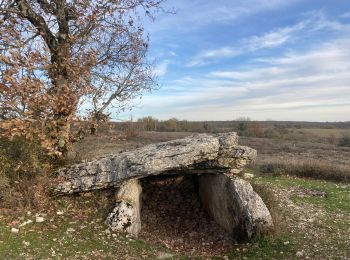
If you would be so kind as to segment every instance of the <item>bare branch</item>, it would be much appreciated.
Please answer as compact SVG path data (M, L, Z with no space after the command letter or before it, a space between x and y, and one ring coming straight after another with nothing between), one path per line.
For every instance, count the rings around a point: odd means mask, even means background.
M50 30L45 21L44 18L35 13L31 7L26 0L15 0L16 3L20 11L20 14L29 21L35 26L40 34L41 34L47 45L51 50L56 50L57 46L57 41L56 39Z

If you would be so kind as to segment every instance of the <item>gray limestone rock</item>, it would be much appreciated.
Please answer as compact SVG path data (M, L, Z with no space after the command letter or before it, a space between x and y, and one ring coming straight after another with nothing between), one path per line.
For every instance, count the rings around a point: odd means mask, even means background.
M206 174L199 177L199 193L203 206L216 222L235 237L239 241L248 241L263 234L273 226L272 218L268 209L258 194L253 189L250 183L238 177L234 177L225 175L216 175Z
M109 227L112 231L120 231L125 232L137 237L141 229L141 206L140 204L141 200L142 187L137 179L133 179L124 183L118 190L116 194L116 203L115 207L112 212L108 216L106 222Z
M241 241L249 240L262 234L273 225L270 213L260 197L254 192L252 186L246 181L236 176L242 169L256 157L256 151L246 146L239 146L236 133L224 133L222 134L199 134L181 139L155 144L148 145L142 148L120 153L107 155L89 162L78 164L59 170L60 182L54 188L55 193L59 195L109 188L118 188L116 194L116 204L114 209L109 215L106 222L110 229L114 231L123 231L137 237L141 229L141 205L140 198L142 191L139 179L157 175L186 174L198 174L199 192L204 207L217 223Z
M238 139L236 133L215 134L199 134L181 139L155 144L148 145L142 148L117 154L111 154L93 161L74 165L70 167L59 170L59 175L63 180L54 189L55 194L69 194L73 193L120 186L124 181L135 178L141 178L154 175L179 173L184 174L213 173L217 174L230 172L236 173L242 170L245 165L253 160L256 156L256 151L248 147L237 145Z

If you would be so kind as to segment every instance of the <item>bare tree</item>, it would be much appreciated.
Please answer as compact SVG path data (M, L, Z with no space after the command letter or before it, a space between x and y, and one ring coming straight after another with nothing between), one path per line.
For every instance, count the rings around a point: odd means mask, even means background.
M23 135L27 138L39 138L44 146L53 153L60 155L68 150L70 142L70 125L77 115L81 102L91 102L91 115L98 121L106 116L106 111L113 105L122 109L129 100L139 95L145 90L151 90L155 85L151 64L147 63L148 38L144 33L141 19L145 15L151 17L160 7L162 0L35 0L0 0L0 111L1 135L7 137Z

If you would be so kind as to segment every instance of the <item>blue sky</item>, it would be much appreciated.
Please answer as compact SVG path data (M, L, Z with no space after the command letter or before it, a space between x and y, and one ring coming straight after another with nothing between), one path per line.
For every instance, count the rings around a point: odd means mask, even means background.
M146 22L146 29L149 34L151 43L149 58L156 61L155 72L158 76L161 89L146 94L141 100L135 101L133 110L118 116L124 118L132 115L136 118L150 115L160 119L167 119L171 117L190 120L231 120L244 116L256 120L337 121L350 121L350 0L249 0L168 0L165 7L176 10L176 14L159 13L155 22Z

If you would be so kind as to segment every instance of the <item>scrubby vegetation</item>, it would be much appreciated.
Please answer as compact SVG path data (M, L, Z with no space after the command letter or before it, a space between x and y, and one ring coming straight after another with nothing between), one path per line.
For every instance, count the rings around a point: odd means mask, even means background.
M337 123L324 123L302 122L267 121L253 121L248 118L240 118L236 120L228 121L194 121L182 120L175 118L171 118L167 120L160 120L151 116L141 118L136 121L131 119L124 122L110 122L110 128L121 131L127 128L124 126L129 124L128 131L137 134L143 131L172 132L187 132L208 133L229 132L233 131L237 132L240 136L278 139L298 141L305 141L332 144L337 144L340 146L349 146L350 126L349 122Z
M345 135L341 138L340 139L338 144L339 146L350 147L350 135Z
M24 178L29 178L41 172L45 172L45 169L48 165L49 167L50 159L45 150L41 148L40 144L35 142L30 142L22 138L18 137L11 140L7 140L3 139L0 140L0 157L2 168L0 169L2 174L6 176L11 182Z
M259 166L259 171L263 174L271 174L274 176L278 176L289 175L294 176L311 178L324 180L328 180L342 182L350 182L350 167L342 165L333 165L328 162L325 162L313 159L291 159L287 160L277 159L273 159L265 162Z
M52 169L51 157L49 157L46 150L44 150L38 142L30 142L23 138L18 137L11 140L0 139L0 206L1 207L8 207L13 209L18 206L22 207L33 206L33 204L37 204L35 192L38 195L42 189L37 186L43 187L44 183L38 183L39 179L42 181ZM35 190L37 188L40 190Z

